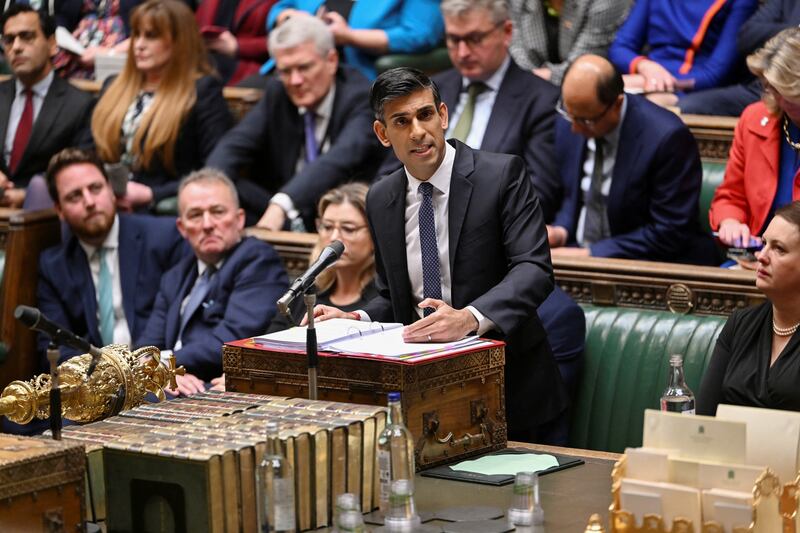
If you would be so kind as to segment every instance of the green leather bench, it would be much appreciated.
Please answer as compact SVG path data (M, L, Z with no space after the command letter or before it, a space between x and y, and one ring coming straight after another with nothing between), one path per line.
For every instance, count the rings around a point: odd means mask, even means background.
M570 447L622 453L627 446L640 446L642 441L643 415L646 408L658 409L660 397L668 382L669 356L676 353L684 354L684 366L688 386L697 394L703 373L712 355L716 339L727 317L713 316L681 315L667 312L615 307L584 306L586 318L586 344L584 368L571 414Z
M712 161L703 161L702 166L703 172L701 190L699 201L699 220L703 231L710 233L709 214L710 206L717 188L723 181L726 165L724 162Z
M422 71L429 75L432 75L450 68L452 65L446 48L436 48L427 53L415 54L391 54L385 55L377 59L375 64L376 69L379 74L392 68L401 67L411 67Z

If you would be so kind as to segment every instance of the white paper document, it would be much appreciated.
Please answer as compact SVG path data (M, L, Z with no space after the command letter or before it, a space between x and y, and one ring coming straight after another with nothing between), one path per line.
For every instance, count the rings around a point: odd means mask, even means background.
M349 319L334 318L329 320L316 322L315 327L318 346L320 350L329 351L329 346L333 343L353 338L360 338L393 329L402 329L402 323L387 323L367 322ZM257 337L253 340L260 345L278 349L306 350L307 326L297 326L285 330Z

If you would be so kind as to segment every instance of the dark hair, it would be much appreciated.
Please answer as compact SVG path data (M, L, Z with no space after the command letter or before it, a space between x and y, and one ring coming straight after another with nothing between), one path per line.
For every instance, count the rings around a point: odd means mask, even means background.
M610 106L624 91L624 81L621 73L609 62L608 69L600 73L597 79L596 94L598 101L605 106ZM570 71L580 57L573 61L569 64L565 71L562 79L566 79Z
M103 164L97 155L93 152L77 148L66 148L55 154L50 160L46 172L46 180L49 194L54 202L58 205L58 192L55 181L58 174L65 168L73 165L82 164L89 164L95 166L100 172L108 183L109 179Z
M55 19L46 12L41 10L37 11L27 4L14 3L2 14L2 25L0 25L0 34L4 32L5 26L9 19L22 13L37 13L39 17L40 27L45 37L49 38L54 35L56 28Z
M800 229L800 200L796 200L776 210L774 216L780 216Z
M429 77L419 70L407 67L400 67L385 71L374 81L370 89L370 105L376 120L384 122L383 114L386 103L409 95L420 90L428 89L432 91L435 105L438 109L441 99L438 87Z

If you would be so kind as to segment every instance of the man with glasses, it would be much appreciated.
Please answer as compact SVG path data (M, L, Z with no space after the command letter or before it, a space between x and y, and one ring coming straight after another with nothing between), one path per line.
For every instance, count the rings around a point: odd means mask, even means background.
M144 332L137 340L137 346L151 345L173 351L177 364L185 367L188 373L178 377L178 392L186 395L205 390L207 381L218 380L222 372L221 346L226 342L264 333L276 311L276 302L288 287L288 277L277 254L267 242L252 238L243 238L244 212L240 207L235 186L226 176L217 170L206 168L191 173L179 184L177 229L195 252L180 261L163 275L151 315Z
M26 198L26 188L33 176L43 174L51 157L62 149L71 146L91 147L92 142L89 124L92 107L91 95L75 88L54 74L51 59L56 52L55 23L49 15L37 11L25 4L14 4L2 15L2 42L6 60L12 71L13 78L0 84L0 138L4 142L3 156L0 160L0 206L21 207ZM48 196L42 179L37 203Z
M676 115L638 96L624 94L622 77L605 58L585 54L572 64L565 75L557 111L560 117L556 126L556 148L564 190L564 198L553 224L548 227L548 239L554 255L578 255L714 264L717 258L710 236L701 235L698 222L698 203L702 178L701 161L696 143L690 131Z
M312 231L316 202L325 192L347 181L370 181L386 153L371 133L372 120L368 107L368 80L350 67L340 66L331 31L320 19L299 13L270 32L268 49L275 60L278 77L267 80L264 96L239 124L225 135L207 160L208 166L220 169L235 178L249 222L273 230L289 229Z
M553 149L554 105L558 97L558 90L546 81L518 67L509 55L512 31L507 2L503 0L442 0L441 7L445 23L445 37L449 55L454 68L435 76L434 80L440 88L441 96L451 113L447 137L458 139L474 149L517 155L524 159L535 190L539 196L546 222L551 221L560 200L560 186Z

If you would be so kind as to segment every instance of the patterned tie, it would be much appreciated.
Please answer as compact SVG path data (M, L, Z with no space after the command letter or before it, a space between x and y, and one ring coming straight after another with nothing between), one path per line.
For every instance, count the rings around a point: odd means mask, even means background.
M423 298L442 299L440 270L436 231L432 198L433 187L429 182L424 182L419 185L419 191L422 195L422 201L418 215L423 281ZM426 317L433 312L433 308L425 308L423 312Z
M590 187L586 199L586 213L584 223L584 242L589 244L597 242L608 237L608 225L606 217L606 206L602 191L603 178L604 148L605 143L602 138L595 138L595 156Z
M484 92L488 87L482 82L471 82L467 89L468 97L464 108L458 122L453 130L451 137L460 141L465 142L470 132L472 126L475 104L478 95Z
M22 92L25 96L25 101L23 111L19 121L13 142L11 155L9 162L9 169L12 175L15 173L29 140L33 124L33 91L26 89Z
M113 298L113 279L106 258L107 248L101 248L97 251L100 263L98 285L98 305L100 329L101 338L104 345L112 344L115 325L115 320Z
M186 305L182 313L179 333L176 339L182 342L182 336L187 325L190 319L200 306L207 295L210 287L210 280L216 270L214 266L209 265L206 269L203 275L198 278L190 294Z
M318 148L315 134L316 132L316 114L312 111L309 110L303 115L304 119L305 143L306 153L305 155L306 163L311 163L318 157Z

